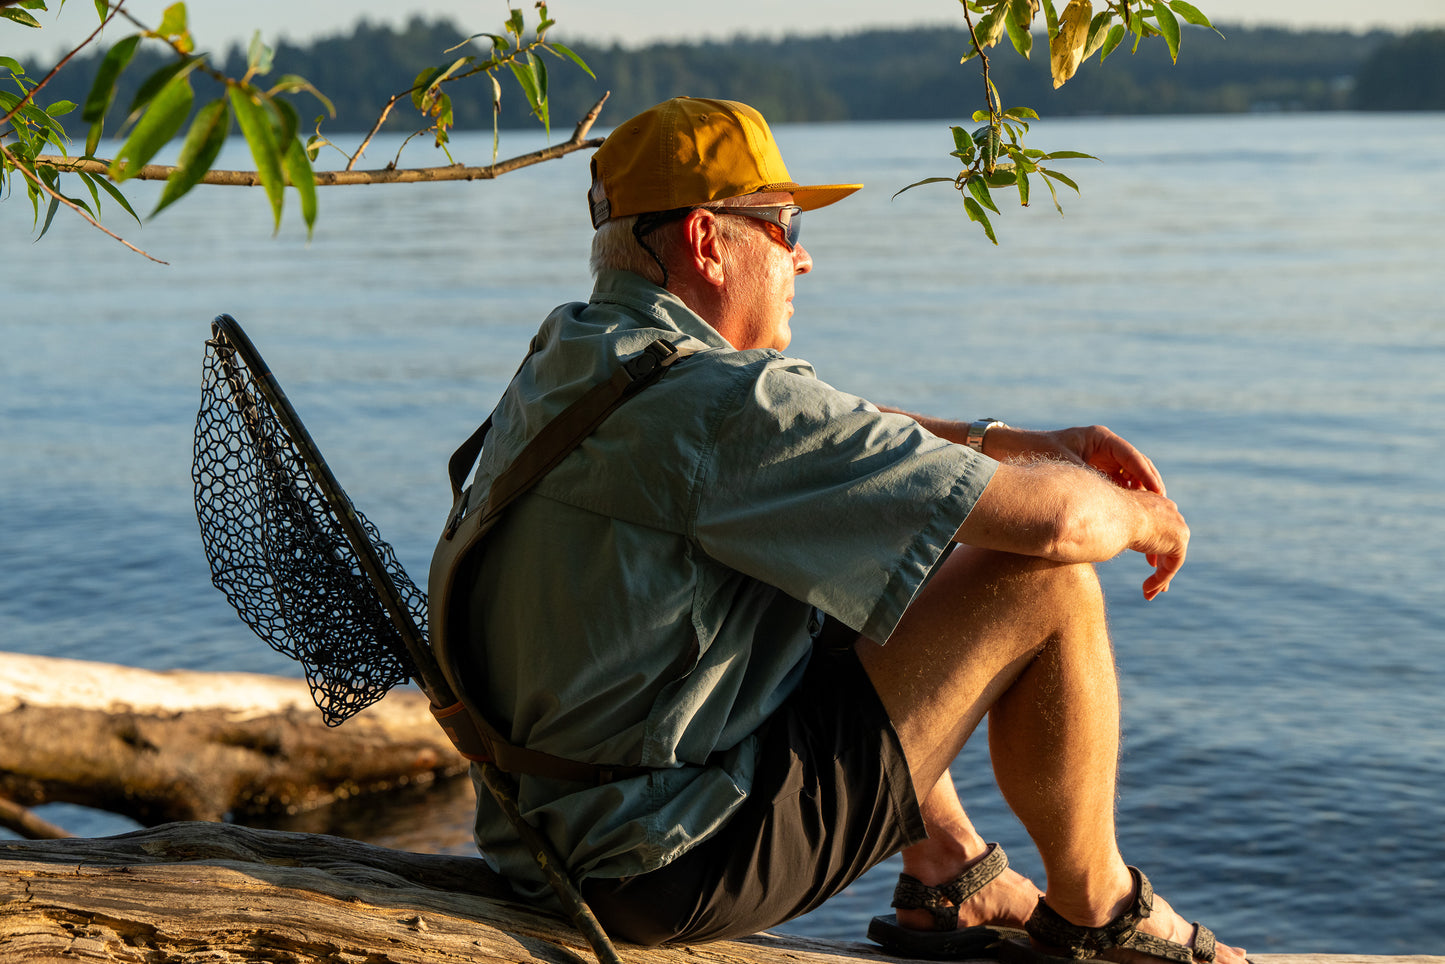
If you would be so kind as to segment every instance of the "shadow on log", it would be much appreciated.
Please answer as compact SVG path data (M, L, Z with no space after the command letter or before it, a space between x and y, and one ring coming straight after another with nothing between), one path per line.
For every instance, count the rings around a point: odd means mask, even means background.
M178 820L215 820L307 811L345 798L463 773L467 768L429 713L424 694L400 689L337 729L325 727L303 680L242 673L153 672L108 664L0 653L0 795L23 805L57 802L75 803L126 815L146 825Z
M290 961L345 962L546 962L564 964L593 960L589 949L567 923L514 900L504 883L477 858L408 854L334 837L258 830L210 823L178 823L111 838L0 842L0 958L8 964L43 962L160 961L215 964ZM618 951L627 964L821 964L840 961L889 960L868 944L760 935L741 941L651 950L622 944ZM1375 957L1271 954L1254 957L1257 964L1445 964L1445 957Z

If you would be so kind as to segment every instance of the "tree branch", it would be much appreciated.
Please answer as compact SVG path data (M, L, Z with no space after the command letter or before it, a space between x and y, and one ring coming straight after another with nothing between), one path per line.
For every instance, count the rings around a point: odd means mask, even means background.
M602 138L586 138L608 96L604 95L579 122L571 140L486 166L467 166L460 164L433 167L402 169L393 167L364 171L315 171L316 186L325 186L493 179L508 172L564 156L576 151L600 146ZM108 160L41 155L34 159L36 164L50 166L57 170L106 175L109 169ZM198 183L229 186L260 186L259 173L254 171L210 170ZM136 180L164 180L177 169L173 165L145 165L132 176Z
M63 839L71 836L68 832L38 817L26 808L0 796L0 826L11 830L28 839L40 840L45 839Z

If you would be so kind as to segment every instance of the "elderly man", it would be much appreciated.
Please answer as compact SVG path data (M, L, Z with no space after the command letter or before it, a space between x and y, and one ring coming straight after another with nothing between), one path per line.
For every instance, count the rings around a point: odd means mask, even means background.
M1118 854L1113 821L1119 714L1115 675L1094 563L1131 549L1147 556L1146 598L1166 591L1184 560L1189 531L1150 460L1105 427L1028 432L993 420L956 423L885 410L819 381L808 364L788 357L795 280L813 266L798 237L803 213L843 199L861 185L803 186L791 180L763 117L740 103L677 97L619 125L593 157L594 291L589 302L556 308L491 418L474 483L451 523L491 505L494 528L476 547L433 566L434 629L457 680L500 732L498 762L518 775L520 808L568 860L600 920L614 936L643 943L708 940L754 932L814 908L882 858L903 851L896 915L876 919L870 934L898 954L1215 959L1213 936L1178 916ZM1041 896L970 823L953 788L948 765L986 715L996 783L1042 854L1048 892ZM476 838L487 858L528 894L545 892L532 859L485 793L479 795ZM578 401L651 352L657 377L575 430L558 430L594 403ZM551 446L544 465L518 486L518 467ZM1218 958L1239 963L1243 952L1219 946Z

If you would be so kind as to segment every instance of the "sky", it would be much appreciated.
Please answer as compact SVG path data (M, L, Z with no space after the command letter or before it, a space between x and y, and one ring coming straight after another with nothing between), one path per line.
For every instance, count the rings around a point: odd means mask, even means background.
M723 39L742 34L767 37L791 34L843 33L869 28L961 23L958 0L728 0L718 3L683 0L553 0L550 12L558 24L552 35L556 41L620 42L631 47L658 40ZM468 32L497 31L508 12L506 0L416 0L406 4L385 0L187 0L192 31L204 49L223 50L235 41L244 44L258 27L268 44L282 38L299 43L320 36L347 32L362 15L376 23L399 24L412 15L450 18ZM1217 23L1360 29L1379 27L1402 30L1418 26L1445 26L1445 0L1195 0L1195 4ZM55 17L58 0L50 0L51 13L38 14L45 29L33 31L0 20L0 48L23 55L53 56L62 45L82 39L98 22L91 2L69 0L61 16ZM172 0L127 0L126 9L153 25ZM531 0L513 0L526 11L529 24L537 22ZM106 38L112 42L132 31L128 25Z

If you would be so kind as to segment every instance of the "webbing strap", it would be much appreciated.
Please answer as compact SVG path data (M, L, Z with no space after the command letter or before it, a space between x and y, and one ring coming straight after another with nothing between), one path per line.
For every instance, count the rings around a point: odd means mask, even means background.
M510 743L473 701L458 676L445 633L453 603L452 588L463 559L477 549L504 509L553 469L623 403L662 377L670 366L693 352L660 339L618 367L607 380L594 386L543 427L492 483L485 503L479 508L471 507L471 487L462 487L482 449L492 423L491 415L453 455L447 466L456 503L433 558L430 585L431 643L442 669L461 702L450 707L432 707L432 711L455 746L469 760L494 763L500 770L575 781L601 783L649 772L649 768L633 766L607 766L565 759Z

